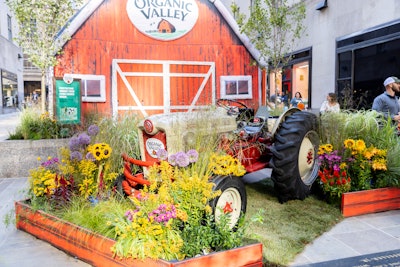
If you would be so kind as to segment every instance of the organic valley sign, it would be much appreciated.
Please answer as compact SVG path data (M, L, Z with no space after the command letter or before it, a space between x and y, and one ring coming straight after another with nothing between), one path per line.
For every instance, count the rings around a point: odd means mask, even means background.
M181 37L189 32L195 26L199 14L198 7L195 0L127 0L127 12L128 16L135 27L144 34L152 38L165 41L173 40Z

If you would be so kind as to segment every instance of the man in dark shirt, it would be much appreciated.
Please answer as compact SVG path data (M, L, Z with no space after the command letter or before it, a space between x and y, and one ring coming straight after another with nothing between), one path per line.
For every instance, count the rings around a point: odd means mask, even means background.
M372 109L377 111L383 113L385 117L390 116L393 121L397 123L400 122L400 106L398 97L395 94L400 92L400 88L399 84L400 80L396 77L392 77L385 78L384 84L385 88L385 92L379 95L375 98L373 102Z

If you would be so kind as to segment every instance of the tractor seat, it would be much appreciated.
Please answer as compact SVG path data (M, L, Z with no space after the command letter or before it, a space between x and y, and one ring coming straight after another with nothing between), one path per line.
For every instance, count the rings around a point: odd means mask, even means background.
M260 132L268 118L269 114L268 109L266 106L260 106L252 122L249 122L244 128L245 131L249 134L254 134Z

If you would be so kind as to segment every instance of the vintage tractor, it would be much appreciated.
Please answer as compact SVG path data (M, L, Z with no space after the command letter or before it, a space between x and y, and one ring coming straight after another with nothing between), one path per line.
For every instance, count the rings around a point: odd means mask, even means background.
M125 163L124 174L120 186L127 195L135 194L137 187L150 184L146 179L146 168L159 162L156 152L160 149L165 149L171 154L192 148L194 140L200 136L207 139L210 133L219 135L219 147L224 149L227 153L239 159L246 169L246 173L243 177L223 176L209 177L215 185L213 189L222 191L221 195L213 200L210 204L217 219L221 212L230 212L230 217L233 224L237 222L241 213L246 211L247 201L245 183L251 183L258 182L264 179L272 178L280 203L286 202L291 199L303 199L310 193L311 187L318 174L318 164L317 155L319 143L319 137L317 131L317 118L315 114L295 108L291 108L278 117L270 116L267 106L260 106L256 113L240 102L229 100L217 100L217 108L206 111L186 112L152 115L142 121L139 125L139 140L141 155L140 160L123 155ZM132 164L143 167L143 172L132 174Z

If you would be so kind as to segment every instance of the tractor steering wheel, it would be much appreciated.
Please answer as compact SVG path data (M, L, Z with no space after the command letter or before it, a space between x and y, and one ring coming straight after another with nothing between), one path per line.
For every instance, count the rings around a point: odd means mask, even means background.
M235 116L240 114L240 110L247 109L249 108L244 104L241 102L235 100L227 99L218 99L216 103L217 107L221 107L227 110L228 115L235 115Z

